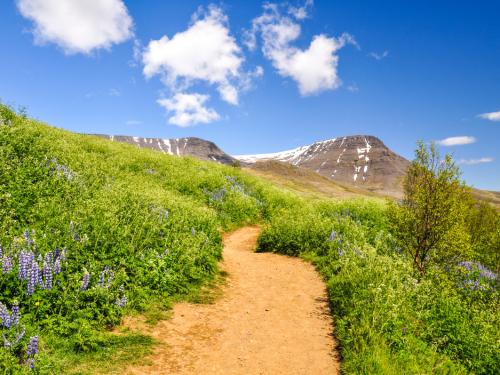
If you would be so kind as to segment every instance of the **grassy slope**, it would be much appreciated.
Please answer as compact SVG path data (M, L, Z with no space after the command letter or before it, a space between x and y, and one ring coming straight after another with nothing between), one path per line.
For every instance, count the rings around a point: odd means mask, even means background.
M80 360L105 363L110 353L122 353L123 360L128 359L138 343L147 343L149 339L127 335L120 338L106 334L103 329L116 325L126 311L143 311L191 293L214 276L222 251L220 231L262 220L280 207L296 200L278 191L237 169L190 158L178 158L124 144L110 142L96 137L75 134L18 116L5 107L0 107L0 243L3 247L4 259L12 257L15 268L0 278L0 302L10 308L17 300L20 304L22 324L30 335L39 334L42 354L37 365L44 372L69 372ZM33 295L27 295L27 280L18 280L18 258L22 249L34 252L38 267L42 267L55 247L67 249L67 258L50 291L37 286ZM113 272L114 277L109 287L100 285L99 279L106 266ZM14 366L15 360L0 351L0 366ZM80 291L83 276L87 271L91 276L88 290ZM115 302L126 296L129 302L125 308L119 308ZM22 358L26 348L26 338L16 350ZM25 231L29 233L34 245L22 238Z
M367 190L345 185L331 180L313 171L303 168L296 167L289 164L276 161L263 161L257 163L250 168L244 168L248 173L262 178L273 183L275 185L309 199L329 199L333 198L340 199L345 199L365 197L376 198L386 198L382 195L374 193Z
M20 300L22 319L30 334L39 334L42 342L39 369L44 373L61 373L118 372L123 365L146 354L153 343L149 337L109 334L106 329L118 323L123 314L138 311L155 318L172 301L194 293L215 275L221 252L220 231L249 223L264 221L268 223L261 240L261 249L302 256L314 262L327 281L344 360L344 373L464 373L465 367L490 366L494 356L495 320L481 315L480 300L469 313L466 300L431 283L412 289L414 277L404 258L394 252L385 224L383 203L379 200L327 202L321 198L350 196L359 192L321 181L317 182L308 175L290 185L290 173L281 174L274 187L237 169L187 158L180 158L88 136L78 135L19 117L0 106L0 117L5 121L0 127L0 241L6 255L16 255L25 244L21 234L26 230L34 230L35 250L43 255L57 247L68 247L68 259L52 290L37 289L32 297L26 294L26 282L15 278L16 270L0 279L0 301L10 307L15 299ZM99 274L106 265L115 272L115 279L109 289L98 286ZM79 291L85 268L91 273L89 291ZM116 307L114 301L125 293L130 302L124 309ZM9 362L0 349L0 367ZM334 241L327 240L333 228L338 233ZM467 330L460 325L465 321L474 323ZM441 331L443 319L448 319L445 330ZM312 199L303 199L289 191Z

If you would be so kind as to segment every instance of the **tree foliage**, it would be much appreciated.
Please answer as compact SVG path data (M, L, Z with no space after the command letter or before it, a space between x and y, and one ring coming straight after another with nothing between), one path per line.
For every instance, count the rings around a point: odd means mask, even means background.
M470 237L465 225L470 199L470 193L467 187L460 181L460 171L448 154L442 160L434 144L427 147L423 142L419 142L415 154L415 158L410 165L404 180L404 197L402 201L391 205L390 218L393 230L402 249L411 255L414 265L421 274L425 273L427 266L431 259L439 262L456 258L462 258L470 252Z

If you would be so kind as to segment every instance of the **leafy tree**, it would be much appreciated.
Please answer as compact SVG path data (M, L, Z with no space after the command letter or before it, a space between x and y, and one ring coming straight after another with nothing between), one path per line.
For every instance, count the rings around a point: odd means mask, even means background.
M411 255L414 265L421 274L425 274L426 268L431 259L438 262L448 261L453 258L463 257L470 252L470 236L465 226L465 222L470 200L470 193L468 189L460 180L460 171L448 154L442 160L434 144L427 147L423 142L419 142L415 154L415 158L410 165L403 183L404 191L404 199L398 203L392 203L389 212L390 221L394 233L402 249Z
M483 264L499 273L500 269L500 214L489 204L485 202L474 202L471 206L469 216L467 222L469 232L471 236L471 243L474 254L474 258Z

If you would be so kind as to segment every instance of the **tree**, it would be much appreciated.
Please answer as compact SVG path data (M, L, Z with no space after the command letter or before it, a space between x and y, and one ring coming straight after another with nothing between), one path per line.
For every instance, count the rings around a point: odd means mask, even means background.
M498 273L500 272L500 214L489 204L485 202L473 202L470 208L469 216L467 222L469 232L471 236L471 245L474 252L474 259Z
M410 165L403 182L404 194L403 200L398 203L392 203L389 210L389 216L392 229L401 247L411 256L414 265L421 274L425 274L426 268L431 259L437 262L445 262L468 255L470 248L469 234L465 225L465 220L471 197L469 190L460 180L460 171L448 154L442 160L434 144L427 147L423 142L419 142L415 154L415 158Z

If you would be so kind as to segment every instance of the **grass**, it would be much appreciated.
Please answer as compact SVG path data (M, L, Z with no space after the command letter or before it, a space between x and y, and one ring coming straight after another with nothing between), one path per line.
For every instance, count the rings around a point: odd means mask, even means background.
M436 269L427 280L418 282L408 258L398 252L388 228L385 203L380 199L324 199L332 195L341 198L352 197L360 192L321 180L316 181L303 171L271 167L273 185L240 169L189 158L181 158L89 136L74 134L24 117L0 105L0 236L2 272L0 278L0 301L11 315L17 302L20 310L20 322L12 327L0 326L0 333L13 342L23 328L26 335L9 349L0 348L0 374L31 373L27 365L35 359L35 370L42 374L77 373L121 373L126 366L143 360L151 352L154 342L149 336L125 331L117 334L115 330L125 315L141 315L149 326L167 318L170 305L182 299L197 303L212 303L221 295L226 275L218 269L222 248L221 232L249 224L264 223L264 230L259 240L259 251L273 251L304 258L314 263L327 284L343 358L342 369L344 374L463 373L493 373L500 362L498 289L488 289L488 294L458 287L459 278ZM32 294L28 287L34 271L19 279L21 252L35 258L29 263L44 270ZM33 355L26 350L34 335L40 339L40 353ZM62 272L54 272L59 263ZM86 276L90 282L83 288ZM265 170L261 175L270 178Z

